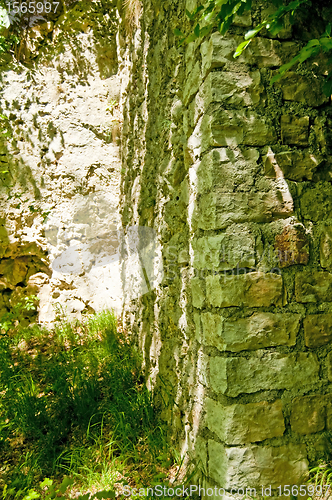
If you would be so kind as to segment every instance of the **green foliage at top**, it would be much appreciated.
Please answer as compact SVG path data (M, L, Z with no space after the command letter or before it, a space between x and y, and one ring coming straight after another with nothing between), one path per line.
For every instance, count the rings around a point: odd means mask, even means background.
M332 51L332 43L331 30L332 24L330 23L326 26L326 30L323 34L319 39L313 39L308 42L305 47L302 48L297 55L288 62L280 67L278 72L271 80L271 84L281 79L283 75L297 63L301 63L313 56L317 56L320 52L327 53ZM323 86L323 92L329 97L332 93L332 71L330 71L327 79ZM330 60L330 65L332 62L332 57Z
M188 43L207 34L216 26L221 34L225 34L233 22L236 15L240 16L247 10L252 9L252 0L209 0L207 4L198 6L191 14L187 9L186 13L190 20L196 23L193 32L179 42L184 42ZM293 0L287 5L283 5L283 0L272 0L272 2L278 9L272 14L271 14L262 22L256 27L248 32L245 36L245 41L249 44L252 38L258 34L264 27L274 36L278 34L284 27L284 16L290 12L290 22L294 21L295 12L301 5L310 3L310 0ZM240 55L245 46L243 48L236 56Z
M208 0L208 2L197 6L193 12L185 11L193 26L190 33L186 35L176 28L175 34L180 37L180 45L184 43L189 43L199 38L208 35L215 27L223 36L232 24L236 15L242 15L246 10L250 10L252 6L252 0ZM276 36L284 27L286 15L291 24L296 23L296 13L299 9L306 8L310 8L312 4L311 0L294 0L290 1L280 0L271 0L276 9L273 13L269 15L260 23L245 34L244 40L237 48L234 54L234 58L239 57L257 35L264 29L272 36ZM324 32L320 38L312 39L300 50L298 54L287 63L280 67L278 72L271 80L271 85L279 80L291 68L297 63L301 63L313 56L317 56L320 52L327 53L332 52L331 23L328 23ZM332 92L332 69L323 87L324 92L328 97Z

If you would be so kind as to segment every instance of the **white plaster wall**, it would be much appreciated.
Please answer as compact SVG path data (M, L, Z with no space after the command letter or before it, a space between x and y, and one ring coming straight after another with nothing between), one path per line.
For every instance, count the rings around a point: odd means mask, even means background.
M122 304L122 291L118 252L119 200L120 158L118 132L121 125L120 111L114 103L120 100L120 81L118 75L105 79L100 78L90 35L82 33L79 37L81 52L78 62L82 67L74 68L77 60L69 48L65 53L30 73L26 69L18 68L3 75L3 82L0 96L3 113L11 122L17 142L8 146L12 159L12 184L10 188L1 190L1 209L6 212L8 234L12 244L25 238L37 242L40 247L47 250L49 267L52 273L51 277L39 280L40 311L39 320L43 323L53 323L55 316L54 303L66 313L80 318L83 311L98 311L109 307L120 313Z

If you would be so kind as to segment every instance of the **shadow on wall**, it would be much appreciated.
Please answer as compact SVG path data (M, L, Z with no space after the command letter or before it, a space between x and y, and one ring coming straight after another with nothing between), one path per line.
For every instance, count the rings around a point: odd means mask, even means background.
M161 249L160 258L163 265L163 275L158 287L125 305L125 321L128 328L136 337L138 346L144 357L143 364L149 388L153 390L156 405L160 407L164 421L168 423L174 445L184 459L185 470L194 452L199 453L197 434L201 419L204 388L200 380L204 370L201 350L191 335L195 328L192 318L190 299L187 294L190 280L189 229L187 218L188 169L185 163L183 141L182 108L174 119L171 112L179 88L183 83L181 72L174 78L181 65L181 50L176 49L176 40L172 30L165 30L165 17L158 15L159 3L155 2L146 16L144 28L134 39L140 40L142 50L137 51L132 47L135 63L130 74L130 80L126 90L127 100L124 104L124 118L126 130L122 146L125 170L122 179L122 221L124 226L137 225L154 229ZM179 2L165 2L161 8L168 14L181 19L183 5ZM134 284L132 276L126 275L127 285Z
M25 129L20 130L13 117L19 107L18 103L14 101L10 111L0 106L0 242L0 315L4 314L24 297L35 292L29 285L29 278L39 272L50 275L46 253L42 245L28 233L33 231L32 227L38 211L35 207L40 202L41 194L33 173L30 167L18 153L18 141L23 141L26 134Z

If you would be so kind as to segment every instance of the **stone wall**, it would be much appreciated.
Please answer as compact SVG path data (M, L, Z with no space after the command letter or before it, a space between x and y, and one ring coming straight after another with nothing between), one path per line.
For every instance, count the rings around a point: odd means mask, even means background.
M262 33L237 60L232 57L243 33L265 13L258 4L249 15L238 18L225 37L215 32L210 37L179 48L173 29L188 29L184 11L195 6L193 2L166 1L161 3L144 0L139 27L127 46L120 32L122 68L127 68L126 88L123 94L124 125L123 130L122 227L135 225L154 229L156 236L155 256L162 255L163 275L147 292L125 304L124 324L133 332L144 355L144 367L165 419L173 430L173 438L182 454L194 459L203 473L205 486L231 488L253 488L270 487L277 494L277 486L303 482L308 466L329 452L332 406L330 345L332 318L332 262L331 117L330 100L322 94L321 87L326 68L324 59L297 68L272 87L268 82L280 64L288 61L315 31L310 18L302 17L294 30L290 24L274 39ZM317 24L328 22L329 12L325 7L317 17ZM132 284L131 275L123 278Z

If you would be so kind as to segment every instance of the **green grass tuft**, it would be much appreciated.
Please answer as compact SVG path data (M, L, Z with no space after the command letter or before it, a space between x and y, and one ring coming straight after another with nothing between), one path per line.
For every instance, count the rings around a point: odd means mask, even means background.
M65 475L74 478L73 491L108 489L130 476L131 484L146 485L151 483L152 478L161 474L167 475L167 470L173 464L166 437L153 406L150 394L146 388L140 369L141 358L124 333L118 331L116 318L110 311L89 317L85 322L71 323L67 321L60 321L54 330L49 331L37 325L20 327L7 319L6 328L1 329L0 344L0 487L3 491L3 498L23 498L29 489L36 487L45 477L60 481Z

